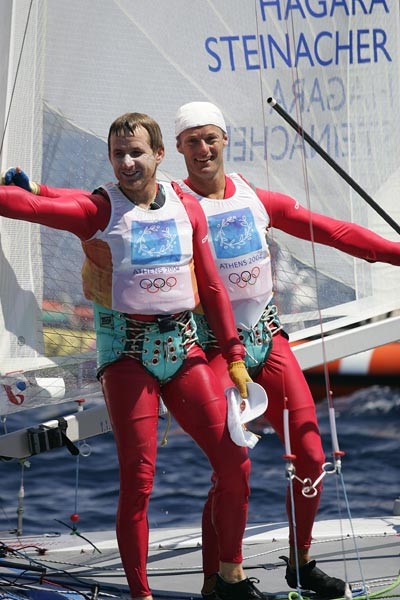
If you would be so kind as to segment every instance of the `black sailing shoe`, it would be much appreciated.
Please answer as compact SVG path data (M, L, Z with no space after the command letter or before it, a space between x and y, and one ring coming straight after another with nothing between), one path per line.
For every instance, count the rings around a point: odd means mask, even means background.
M215 591L215 587L216 577L217 573L213 573L212 575L205 577L204 586L202 587L214 588L209 593L201 592L202 598L205 600L218 600L218 597Z
M227 583L217 574L217 578L215 590L218 600L267 600L267 596L257 589L253 582L259 583L259 580L255 578L248 578L236 583Z
M346 594L347 586L345 582L339 578L331 577L318 568L315 560L311 560L303 566L299 568L299 578L302 589L314 591L319 597L328 599L343 598ZM296 589L297 585L296 569L290 566L288 557L282 556L280 558L286 562L287 567L285 577L289 587Z

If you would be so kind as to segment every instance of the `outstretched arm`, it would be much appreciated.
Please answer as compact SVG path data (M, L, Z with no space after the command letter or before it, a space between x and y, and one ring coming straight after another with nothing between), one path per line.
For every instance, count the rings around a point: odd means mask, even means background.
M108 222L110 213L110 207L108 202L101 194L90 194L77 190L58 190L62 195L49 198L44 196L38 196L21 188L13 186L0 186L0 215L9 218L23 220L48 226L57 229L68 231L76 235L82 240L90 239L98 229L104 229ZM58 189L54 188L52 193L56 193Z
M333 247L353 256L364 259L370 262L384 262L400 266L400 242L393 242L382 237L368 229L356 224L331 218L317 213L312 212L302 206L292 197L282 194L268 191L257 188L256 192L270 216L271 226L284 231L296 237L306 240L313 240L318 243Z
M11 185L16 186L37 195L48 197L56 197L74 194L78 192L89 197L92 192L71 188L55 188L32 181L27 174L23 171L21 167L17 166L9 169L2 173L0 181L1 185Z

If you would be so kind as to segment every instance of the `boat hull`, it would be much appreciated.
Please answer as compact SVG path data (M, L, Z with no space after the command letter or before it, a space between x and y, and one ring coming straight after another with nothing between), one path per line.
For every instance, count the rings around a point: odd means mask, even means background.
M46 568L46 579L58 585L57 594L62 595L67 586L82 593L91 593L96 585L111 598L128 592L114 533L97 531L83 534L86 539L73 535L26 536L18 538L9 533L1 539L8 549L6 559L21 562L21 569L26 568L29 557L37 568L39 564ZM395 587L398 576L400 515L378 518L364 518L351 521L325 520L315 522L311 553L321 569L336 577L346 578L346 572L354 590L367 585L372 593L391 585ZM150 583L155 598L199 598L202 583L201 558L201 532L199 527L183 528L157 528L151 531L148 570ZM272 597L286 598L290 590L285 583L285 564L279 557L288 554L288 523L256 523L248 525L244 541L244 564L246 575L260 580L258 587ZM28 570L18 577L18 582L35 588L35 599L41 600L40 591L46 592L46 584L39 585L40 574ZM26 599L27 587L21 593L16 589L13 597ZM8 577L16 574L15 568L2 568ZM16 558L12 550L21 552L25 558Z

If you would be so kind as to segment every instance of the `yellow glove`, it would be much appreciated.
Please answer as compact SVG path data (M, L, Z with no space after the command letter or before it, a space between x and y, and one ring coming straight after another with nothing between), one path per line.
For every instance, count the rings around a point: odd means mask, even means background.
M247 398L248 395L246 383L252 381L247 371L245 364L243 360L240 360L229 363L228 368L229 374L236 387L237 387L242 398Z

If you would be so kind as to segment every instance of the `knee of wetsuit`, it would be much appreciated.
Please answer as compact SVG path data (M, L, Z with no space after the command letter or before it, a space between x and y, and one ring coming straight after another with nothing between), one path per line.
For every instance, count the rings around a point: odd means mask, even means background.
M231 462L229 468L222 469L220 473L217 473L216 478L217 483L219 486L223 486L224 490L230 490L232 494L236 494L241 487L246 495L250 494L249 482L251 467L251 463L249 458L247 455L246 458L239 463L241 464L234 463L233 465Z

